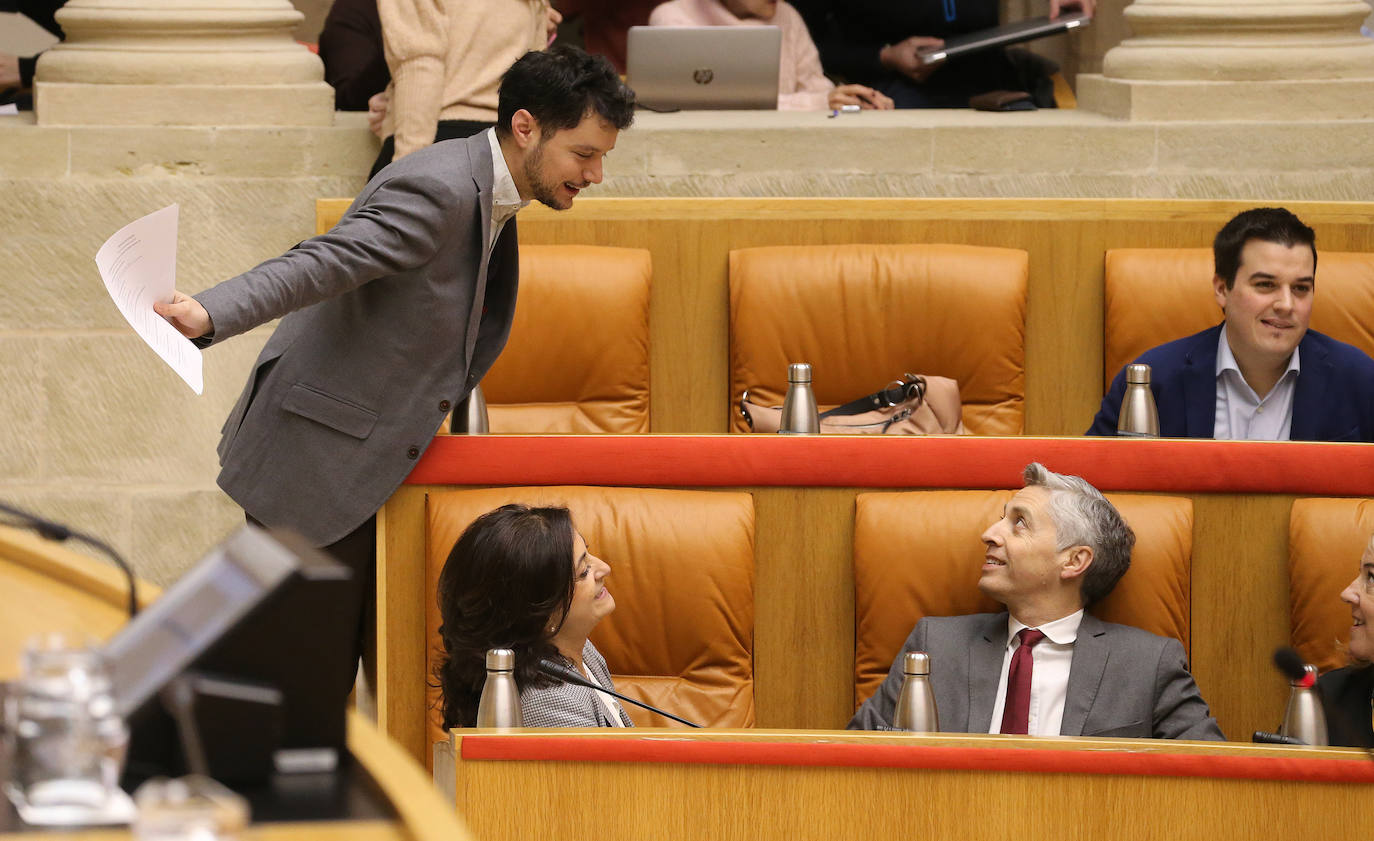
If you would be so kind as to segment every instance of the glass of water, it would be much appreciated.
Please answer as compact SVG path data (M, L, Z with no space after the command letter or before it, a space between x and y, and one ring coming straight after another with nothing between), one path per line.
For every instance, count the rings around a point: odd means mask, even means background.
M60 634L46 634L30 640L22 654L20 679L13 684L6 700L6 718L12 731L13 747L9 793L19 807L42 813L68 816L63 822L84 823L84 817L105 812L112 797L122 795L117 786L129 734L115 710L108 667L96 642L88 639L75 640Z
M176 779L154 778L141 785L133 795L139 812L132 826L135 841L236 841L249 823L250 811L245 799L210 778L193 775Z

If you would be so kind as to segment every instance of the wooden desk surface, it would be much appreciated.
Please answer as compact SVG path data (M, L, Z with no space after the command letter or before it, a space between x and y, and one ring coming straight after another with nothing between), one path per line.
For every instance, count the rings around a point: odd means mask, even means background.
M619 732L604 730L454 731L439 764L453 763L457 804L476 834L486 841L549 837L623 839L674 837L765 841L802 838L1088 838L1135 839L1303 837L1315 826L1330 838L1367 837L1374 828L1374 813L1355 807L1374 779L1374 765L1365 751L1163 741L835 732L645 730Z

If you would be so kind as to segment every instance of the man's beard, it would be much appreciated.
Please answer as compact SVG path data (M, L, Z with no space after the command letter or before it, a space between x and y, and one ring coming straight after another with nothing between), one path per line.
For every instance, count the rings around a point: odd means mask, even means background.
M559 203L556 193L557 186L551 186L542 179L539 170L542 163L544 144L542 139L526 158L524 162L524 177L530 188L533 200L537 201L555 210L567 209L567 206Z

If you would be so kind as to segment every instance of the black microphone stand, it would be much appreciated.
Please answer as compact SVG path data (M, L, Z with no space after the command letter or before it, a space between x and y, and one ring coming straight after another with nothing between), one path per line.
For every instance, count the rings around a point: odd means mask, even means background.
M0 512L19 518L18 526L30 529L45 539L60 543L72 539L91 546L109 557L123 574L128 585L128 611L131 619L138 613L138 603L135 578L130 567L120 554L102 540L55 522L50 521L6 504L0 502Z
M637 700L631 698L588 680L575 672L545 659L541 659L539 663L539 669L546 674L569 683L585 687L608 694L621 700L694 728L700 728L700 725Z

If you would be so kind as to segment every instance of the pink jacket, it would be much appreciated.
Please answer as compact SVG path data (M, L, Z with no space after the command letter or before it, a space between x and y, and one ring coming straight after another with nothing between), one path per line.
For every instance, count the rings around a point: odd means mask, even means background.
M778 108L788 110L820 110L828 107L828 96L834 85L824 76L818 52L800 15L792 5L781 0L772 20L742 19L734 15L718 0L671 0L654 9L649 18L650 26L778 26L782 35Z

